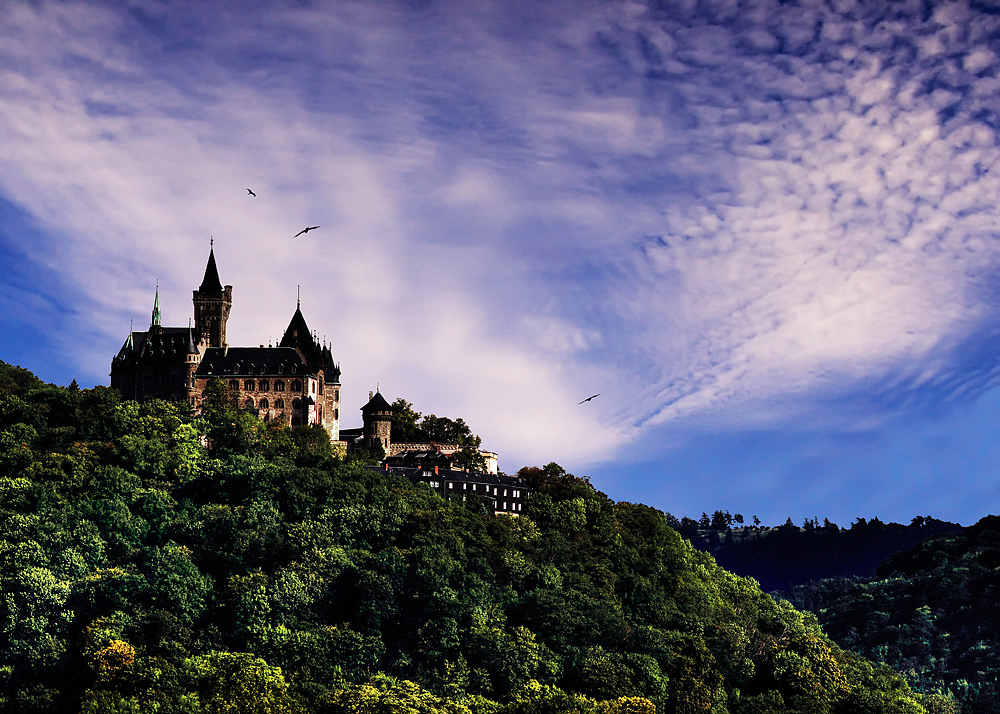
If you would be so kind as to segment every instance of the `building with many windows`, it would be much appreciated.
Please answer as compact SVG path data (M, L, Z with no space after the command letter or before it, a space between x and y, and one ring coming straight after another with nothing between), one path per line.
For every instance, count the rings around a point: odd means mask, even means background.
M327 345L322 345L310 331L298 305L280 341L276 346L230 347L226 340L226 326L233 303L232 286L221 284L212 246L202 284L193 294L194 319L187 327L164 327L162 323L157 289L149 328L144 331L130 331L122 347L111 363L111 385L129 399L157 398L188 401L196 410L200 405L204 391L212 379L223 379L235 404L266 420L279 420L291 426L319 424L328 432L332 441L339 441L341 373Z

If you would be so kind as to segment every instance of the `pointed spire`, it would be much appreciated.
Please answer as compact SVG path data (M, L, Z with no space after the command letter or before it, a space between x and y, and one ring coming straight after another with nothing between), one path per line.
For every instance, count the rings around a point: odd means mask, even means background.
M151 325L159 327L162 323L161 318L161 314L158 299L158 279L156 285L156 290L152 315Z
M214 255L214 237L211 241L212 245L206 269L202 283L198 290L201 292L223 292L223 287L218 272Z
M186 353L189 354L194 354L198 353L194 338L191 318L189 318L189 322L187 338Z

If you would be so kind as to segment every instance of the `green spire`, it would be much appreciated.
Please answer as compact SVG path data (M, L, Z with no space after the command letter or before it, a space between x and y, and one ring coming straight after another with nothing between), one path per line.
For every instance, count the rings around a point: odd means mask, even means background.
M154 306L152 314L152 326L161 326L161 314L158 299L158 282L157 280L156 288L156 292L154 302Z

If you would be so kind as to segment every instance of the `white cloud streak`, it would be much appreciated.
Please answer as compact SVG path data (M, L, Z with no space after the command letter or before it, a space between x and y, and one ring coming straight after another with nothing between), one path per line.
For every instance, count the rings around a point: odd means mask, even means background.
M876 8L860 3L713 3L657 9L641 3L466 4L333 4L215 3L200 15L183 3L112 7L102 3L12 2L0 9L0 192L44 227L44 238L27 255L92 300L84 330L100 332L80 364L98 379L133 317L145 319L157 277L167 318L182 325L204 264L205 240L215 235L223 281L235 284L231 339L252 345L281 334L300 283L308 323L331 340L344 370L345 396L360 403L376 382L425 411L463 417L514 463L604 459L652 426L707 414L746 425L788 416L773 404L826 396L909 365L902 389L924 389L957 379L949 350L993 312L981 289L996 264L998 79L996 19L961 2L942 4L926 17L921 3ZM575 402L600 390L601 410ZM323 225L320 231L290 240L304 225Z

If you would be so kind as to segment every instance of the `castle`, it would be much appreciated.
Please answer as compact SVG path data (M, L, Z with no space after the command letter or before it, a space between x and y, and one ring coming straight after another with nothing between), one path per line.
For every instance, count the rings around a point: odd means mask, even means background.
M221 284L212 245L202 284L193 293L194 321L186 327L162 327L157 287L150 327L144 331L131 331L111 364L111 385L126 398L140 400L153 398L188 401L196 411L200 406L203 394L211 379L223 379L237 405L268 421L279 420L290 426L317 424L324 428L334 443L340 441L340 371L328 346L320 344L308 327L298 305L277 347L230 347L226 340L226 327L232 305L232 286Z

